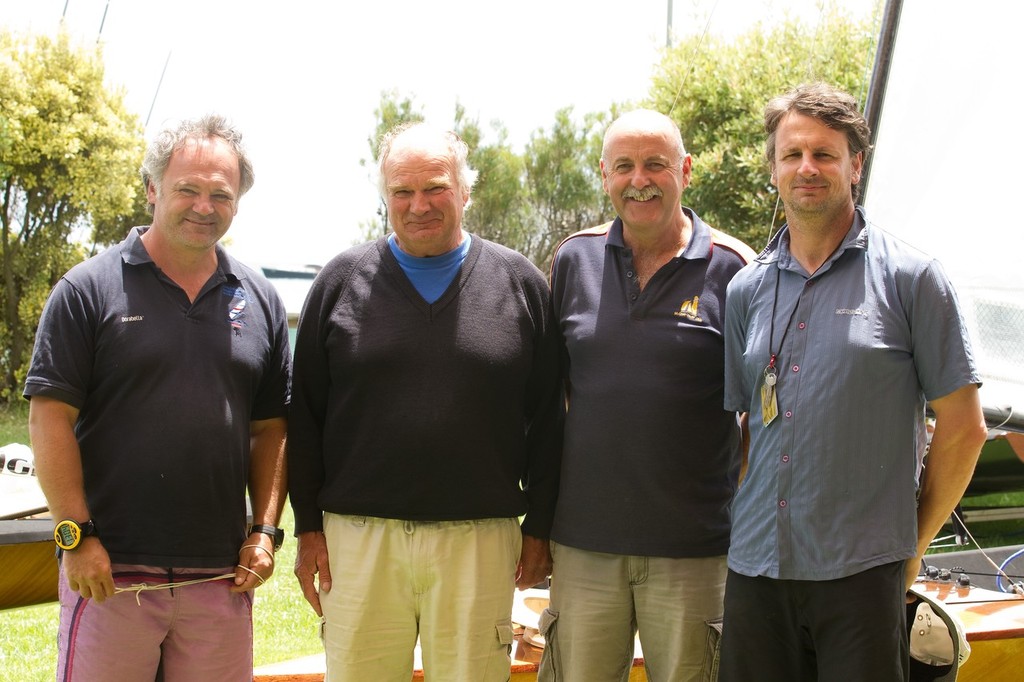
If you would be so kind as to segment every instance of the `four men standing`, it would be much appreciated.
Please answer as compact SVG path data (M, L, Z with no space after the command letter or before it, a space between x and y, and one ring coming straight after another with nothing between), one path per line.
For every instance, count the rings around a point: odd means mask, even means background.
M299 546L295 572L307 600L322 619L329 680L409 679L417 637L428 674L441 680L508 679L512 593L552 575L551 604L540 623L547 642L539 676L548 680L625 680L638 630L650 680L701 680L707 621L725 614L722 680L905 679L907 660L903 598L925 550L968 483L985 431L970 348L952 289L938 264L872 225L854 199L868 145L868 129L850 96L817 84L773 100L766 111L767 157L789 221L757 260L747 246L711 228L679 201L691 178L691 159L671 118L645 109L624 114L606 132L600 170L618 219L565 239L552 261L551 284L523 256L462 230L474 178L462 139L424 124L402 125L384 137L380 151L381 190L394 233L340 254L318 275L304 307L297 335L288 468ZM283 442L289 366L283 308L264 280L216 247L253 176L236 134L215 116L168 132L151 147L143 171L154 224L65 275L46 306L26 387L39 477L63 535L61 669L84 680L144 669L205 679L251 678L251 620L247 591L270 576L283 496ZM163 593L142 613L112 597L122 582L213 580L232 573L232 589L193 586ZM738 494L745 426L750 418L750 466ZM924 473L926 401L937 419ZM248 484L255 526L245 538L243 496ZM186 628L170 627L171 614L185 608Z

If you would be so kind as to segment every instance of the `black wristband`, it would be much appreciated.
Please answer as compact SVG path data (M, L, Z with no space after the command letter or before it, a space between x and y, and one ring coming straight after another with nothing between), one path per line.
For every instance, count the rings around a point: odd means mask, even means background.
M275 551L279 550L284 540L284 529L265 524L255 524L250 527L249 533L261 533L269 536L273 539L274 549Z

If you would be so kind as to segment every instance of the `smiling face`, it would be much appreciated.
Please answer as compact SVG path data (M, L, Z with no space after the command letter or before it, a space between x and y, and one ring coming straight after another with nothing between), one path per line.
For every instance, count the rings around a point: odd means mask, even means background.
M171 248L190 251L208 251L226 234L237 211L240 183L238 159L228 144L220 138L190 139L172 154L159 185L150 182L147 188L147 199L153 206L153 229Z
M409 130L395 139L383 167L385 193L389 217L399 248L406 253L419 257L437 256L449 252L462 242L462 217L470 193L460 187L455 160L450 150L440 137L433 137L416 130Z
M850 214L855 210L851 187L859 182L863 159L862 152L852 156L846 135L842 132L828 127L817 119L791 111L779 124L775 139L775 160L772 170L771 181L778 189L786 210L788 219L810 219L831 221Z
M678 132L667 118L653 112L633 112L620 118L610 127L605 139L601 162L602 184L623 223L631 230L665 230L677 226L682 219L681 196L690 181L691 157L683 151Z

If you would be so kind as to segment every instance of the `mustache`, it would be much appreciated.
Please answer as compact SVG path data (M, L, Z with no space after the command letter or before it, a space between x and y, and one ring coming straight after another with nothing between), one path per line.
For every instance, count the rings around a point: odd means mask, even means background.
M650 185L641 189L638 189L632 186L625 189L621 195L623 199L630 199L642 201L646 201L652 198L663 196L663 192L656 186Z

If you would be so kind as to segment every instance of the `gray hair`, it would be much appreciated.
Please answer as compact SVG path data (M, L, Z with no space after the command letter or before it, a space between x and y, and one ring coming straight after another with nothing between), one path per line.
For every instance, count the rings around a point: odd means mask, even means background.
M382 136L379 144L378 159L378 187L381 198L387 199L387 181L384 170L386 163L396 139L405 133L414 130L430 135L435 129L438 137L445 143L452 161L456 169L456 179L460 190L467 194L471 193L472 188L477 178L477 171L470 167L468 161L469 147L455 131L436 129L430 125L420 121L402 123L394 127Z
M144 187L148 188L150 184L159 187L173 154L189 141L219 138L225 141L231 148L238 160L240 176L239 198L251 188L255 180L253 168L242 142L242 133L222 116L214 114L208 114L200 118L181 121L174 127L164 128L148 146L140 171Z

